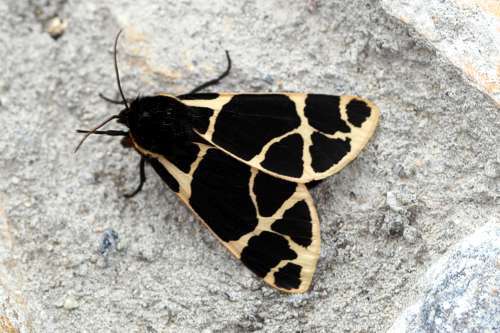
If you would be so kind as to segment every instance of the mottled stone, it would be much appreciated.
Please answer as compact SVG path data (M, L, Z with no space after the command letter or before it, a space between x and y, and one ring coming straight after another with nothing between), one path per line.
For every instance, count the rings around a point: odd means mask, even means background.
M500 105L500 13L500 2L493 0L439 0L417 1L381 0L384 10L396 17L416 30L427 42L438 50L480 89L489 95Z
M392 327L390 332L489 332L498 332L500 328L500 224L488 224L454 246L428 270L422 282L424 291L416 303L403 312L401 316Z
M494 93L485 82L491 79L491 60L499 43L493 41L486 47L494 25L481 8L493 1L461 1L460 6L473 9L466 14L478 21L474 27L446 0L442 12L435 12L436 37L443 31L454 32L456 38L433 42L417 23L421 16L409 11L407 24L394 16L404 6L426 13L437 6L436 1L317 0L313 1L251 1L159 0L87 1L1 0L0 5L0 221L0 314L17 328L28 322L32 329L20 332L92 332L111 331L140 332L209 331L324 332L385 332L404 307L422 290L414 282L437 257L466 235L490 221L498 221L498 126L500 119ZM226 66L224 50L229 50L233 61L232 73L209 91L260 92L290 91L361 96L373 101L381 110L380 125L371 141L356 160L312 191L321 221L321 255L310 292L292 297L271 289L234 259L163 183L150 167L146 168L147 181L141 193L128 200L122 196L139 184L138 153L122 147L117 137L91 136L76 154L72 153L81 136L74 130L91 128L123 108L100 100L98 92L119 99L114 73L112 51L114 38L120 29L124 29L119 41L117 59L125 95L129 98L163 92L179 95L220 74ZM54 17L67 23L63 34L54 40L47 28ZM119 230L120 241L112 252L114 236L101 238L104 230ZM71 312L64 309L66 295L73 295L79 306ZM469 68L455 59L464 56L472 64L469 76L461 68ZM468 51L451 52L463 40ZM122 125L112 122L105 129L123 129Z

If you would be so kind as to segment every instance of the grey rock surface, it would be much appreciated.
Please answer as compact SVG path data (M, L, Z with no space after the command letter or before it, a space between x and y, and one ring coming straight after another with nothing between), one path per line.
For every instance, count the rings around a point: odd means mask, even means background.
M407 309L391 328L389 332L500 332L500 224L488 224L453 247L450 251L431 266L424 276L423 286L425 290L421 298L413 305Z
M343 1L241 1L167 0L79 1L5 0L0 2L0 271L0 300L15 294L17 299L0 310L22 332L151 332L244 331L293 332L297 330L320 332L379 332L387 330L411 300L425 290L418 277L453 244L481 226L499 221L499 111L495 100L464 75L463 71L415 29L388 13L387 4L369 0ZM138 185L138 154L122 148L117 138L92 137L75 156L73 151L80 137L74 129L92 126L120 109L99 99L97 93L116 95L111 53L113 38L121 27L125 30L119 49L120 70L127 97L163 91L179 94L218 74L225 66L224 49L230 50L235 65L231 76L217 88L221 91L300 91L335 94L356 94L374 100L383 114L378 132L359 158L313 191L321 221L322 251L312 290L304 295L284 295L267 287L230 256L151 171L143 193L128 201L121 195ZM103 256L99 252L105 230L115 230L119 242ZM19 323L11 314L21 304Z
M417 1L381 0L382 5L386 12L403 21L422 36L431 45L435 48L454 65L458 67L469 80L480 89L490 96L500 105L500 3L496 0L439 0Z

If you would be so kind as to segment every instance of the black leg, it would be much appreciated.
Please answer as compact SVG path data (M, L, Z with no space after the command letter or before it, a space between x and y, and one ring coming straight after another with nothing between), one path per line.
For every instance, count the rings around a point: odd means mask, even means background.
M141 157L140 163L139 168L140 166L140 183L136 190L133 192L128 194L124 194L124 197L129 198L133 197L141 191L144 183L145 183L146 179L145 170L145 165L146 159L145 157Z
M206 82L198 86L192 90L188 93L185 95L193 94L206 88L210 86L218 84L222 79L229 75L231 68L231 59L228 51L226 50L227 66L226 70L218 77L209 81Z

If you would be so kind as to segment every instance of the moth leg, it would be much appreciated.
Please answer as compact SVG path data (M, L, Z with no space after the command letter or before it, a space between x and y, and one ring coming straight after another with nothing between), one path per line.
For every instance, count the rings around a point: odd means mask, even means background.
M136 190L131 193L125 194L124 193L124 197L129 198L131 198L137 194L141 191L144 184L146 180L145 169L145 165L146 159L145 157L141 157L140 164L139 163L140 173L140 183Z
M222 79L229 75L231 68L231 59L228 51L226 50L225 52L227 60L227 66L225 71L220 75L216 78L208 81L196 87L186 94L186 95L193 94L210 86L218 84Z

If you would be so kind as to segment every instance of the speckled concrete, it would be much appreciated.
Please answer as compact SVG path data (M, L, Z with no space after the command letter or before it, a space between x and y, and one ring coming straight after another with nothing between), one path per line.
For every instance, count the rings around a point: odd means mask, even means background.
M0 2L0 220L0 323L7 321L22 332L226 332L239 331L294 332L298 330L318 332L379 332L388 329L407 305L424 289L418 277L454 243L488 222L498 222L500 157L497 150L500 118L495 101L467 79L461 71L412 28L387 13L376 1L237 1L167 0L81 1L4 0ZM225 66L224 49L230 50L235 70L219 87L221 91L300 91L337 94L357 94L375 101L382 111L381 124L374 138L356 161L314 190L322 231L322 251L311 292L298 296L283 295L266 286L229 255L156 176L150 168L144 192L129 201L121 196L138 185L138 155L121 147L117 138L91 137L76 155L72 152L80 137L74 129L92 126L119 109L98 99L97 93L116 94L112 63L112 41L119 29L126 29L118 53L126 96L164 91L178 94L215 75ZM120 237L116 247L104 257L99 254L101 234L111 227ZM58 31L52 20L56 15L68 24L57 41L48 34Z

